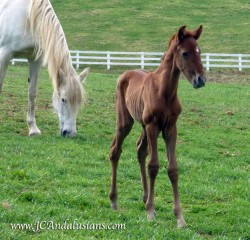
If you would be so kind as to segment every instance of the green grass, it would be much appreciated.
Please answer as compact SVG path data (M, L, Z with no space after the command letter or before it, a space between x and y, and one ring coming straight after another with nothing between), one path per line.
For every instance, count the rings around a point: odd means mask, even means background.
M202 52L231 53L250 53L249 47L249 37L250 19L249 15L250 5L249 0L202 0L204 1L195 0L191 1L181 0L162 1L158 0L153 1L149 0L123 1L110 0L110 1L97 0L93 1L89 0L84 1L80 0L54 0L52 3L65 31L69 44L70 49L88 50L117 51L165 51L169 38L178 30L180 26L187 25L188 29L193 29L202 24L204 27L204 32L199 42Z
M144 206L141 200L142 193L138 166L136 158L135 144L140 132L140 127L137 123L125 142L118 172L119 212L111 211L108 197L111 171L108 159L109 149L115 129L115 89L117 76L123 69L114 68L110 74L96 73L93 67L85 85L88 96L88 102L79 114L77 120L78 136L73 139L59 137L58 119L53 112L51 103L52 87L46 70L41 71L36 113L38 126L43 134L37 137L28 137L28 130L26 122L27 100L27 67L11 66L4 81L4 90L0 97L0 130L1 140L0 163L0 239L158 239L250 239L249 223L249 166L250 160L249 71L240 73L230 71L225 74L218 71L208 73L209 82L205 88L194 90L187 81L180 81L179 94L183 107L183 111L178 121L178 130L177 153L179 168L179 184L184 216L189 228L182 230L177 229L175 217L172 212L172 191L167 175L167 165L163 141L159 139L159 154L161 167L157 179L155 196L157 219L151 222L147 221ZM114 51L164 51L171 35L177 31L180 26L186 25L191 29L203 24L204 32L200 41L201 52L250 53L248 31L250 26L249 15L250 4L248 0L194 1L110 1L54 0L52 3L65 31L70 49ZM56 224L72 223L87 224L91 230L61 230L51 229L37 231L11 229L11 224L16 223L34 224L43 221ZM126 230L93 230L93 224L126 224Z
M157 178L155 199L157 216L156 221L148 222L141 198L142 194L138 164L136 159L135 144L140 132L140 127L137 123L125 142L118 172L119 212L111 211L108 197L111 171L108 159L109 151L115 128L115 90L117 74L90 73L85 86L88 94L88 102L78 116L78 137L71 139L60 137L57 117L53 112L51 104L52 87L46 71L41 72L37 105L37 123L42 132L40 137L27 137L28 131L26 122L27 98L26 67L10 67L5 80L4 90L0 98L1 123L0 182L0 239L202 239L249 239L249 170L250 154L249 99L250 93L249 82L227 83L209 82L205 88L195 91L187 81L180 80L179 95L183 107L183 111L178 121L178 130L177 153L180 176L179 180L181 199L185 218L189 229L182 230L176 229L176 221L172 211L172 196L170 184L167 175L167 165L163 141L159 139L160 172ZM60 224L77 222L93 228L93 224L126 224L126 230L41 230L37 232L30 230L12 230L10 224L17 223L35 224L44 221ZM238 79L239 75L231 74L228 78L234 77Z

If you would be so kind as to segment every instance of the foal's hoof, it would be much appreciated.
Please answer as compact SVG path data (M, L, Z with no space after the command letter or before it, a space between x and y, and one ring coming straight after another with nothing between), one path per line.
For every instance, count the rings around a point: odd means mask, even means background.
M186 228L187 226L185 220L182 218L178 220L177 221L178 228Z
M154 211L156 210L151 210L153 211L148 211L147 213L147 217L148 221L151 221L155 219L156 212Z
M114 210L118 210L118 206L117 202L112 202L111 205L111 209Z

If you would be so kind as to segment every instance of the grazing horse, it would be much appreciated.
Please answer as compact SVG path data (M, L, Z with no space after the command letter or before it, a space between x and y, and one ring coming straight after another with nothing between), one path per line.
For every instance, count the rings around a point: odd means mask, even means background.
M178 227L183 227L186 225L182 214L178 191L178 174L176 156L176 145L177 131L176 122L178 117L181 112L181 106L177 96L178 81L181 71L194 88L199 88L204 86L206 80L204 75L204 71L201 59L201 53L197 41L202 32L202 26L193 31L186 30L186 26L182 26L179 30L171 39L167 50L163 57L161 64L154 72L148 72L144 70L137 70L127 71L120 76L117 86L116 98L117 120L116 133L111 146L110 157L112 165L112 173L110 195L111 205L112 209L118 209L117 198L117 186L116 188L118 162L122 151L122 145L125 138L129 133L135 120L139 122L142 126L142 132L137 144L137 153L140 166L142 184L144 193L143 200L146 205L147 214L149 220L153 220L155 216L154 201L154 192L155 180L158 173L159 167L157 148L157 139L160 132L161 132L166 145L167 156L168 160L168 175L172 184L174 200L174 213L177 219ZM148 189L145 165L145 160L149 152L150 158L148 163L149 185Z
M29 95L27 119L29 130L29 135L36 135L41 133L36 124L35 113L35 103L37 92L37 77L42 64L47 64L49 73L52 80L54 89L53 96L53 104L59 118L61 134L64 136L74 136L76 133L76 116L79 108L85 99L85 94L81 82L87 75L89 69L86 69L78 76L72 65L70 54L63 30L49 0L1 0L0 5L0 92L2 92L3 79L5 75L9 62L14 57L24 57L28 59L29 63Z

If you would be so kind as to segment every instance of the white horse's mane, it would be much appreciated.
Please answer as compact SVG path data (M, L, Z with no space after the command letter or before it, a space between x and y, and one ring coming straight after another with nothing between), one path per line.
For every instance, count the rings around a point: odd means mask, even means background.
M35 50L36 58L43 57L43 63L47 64L48 68L49 74L53 82L54 88L57 92L60 85L59 75L59 71L62 70L65 76L65 80L67 81L66 88L66 93L69 103L73 107L77 107L85 100L85 96L83 88L73 67L71 61L70 54L67 42L61 25L57 17L49 0L30 0L29 16L28 21L29 19L30 29L35 41Z

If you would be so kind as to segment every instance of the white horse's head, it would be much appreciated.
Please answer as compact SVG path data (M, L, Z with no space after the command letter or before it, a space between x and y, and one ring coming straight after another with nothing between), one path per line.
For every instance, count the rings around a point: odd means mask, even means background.
M74 79L68 79L62 70L59 71L59 77L60 83L57 89L53 93L53 105L56 112L59 118L60 132L62 136L67 136L72 137L76 135L76 118L78 110L80 106L84 99L84 94L82 86L82 81L85 79L89 72L89 68L85 68L79 76L73 76ZM75 84L71 85L70 86L69 81L74 82L75 80ZM77 85L76 83L77 80Z

